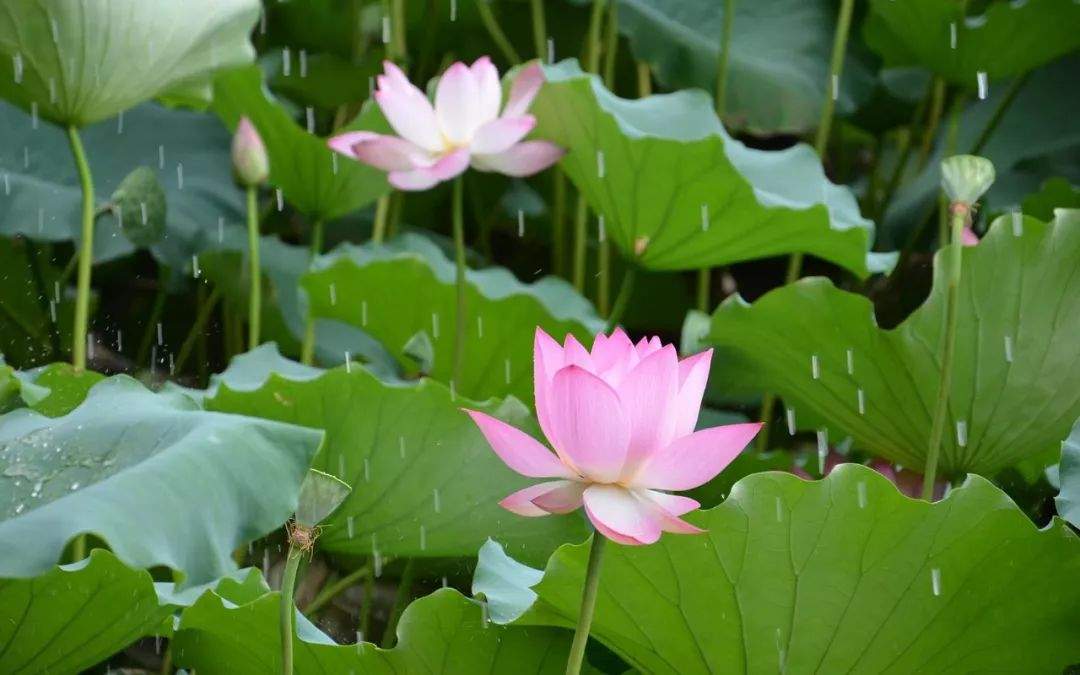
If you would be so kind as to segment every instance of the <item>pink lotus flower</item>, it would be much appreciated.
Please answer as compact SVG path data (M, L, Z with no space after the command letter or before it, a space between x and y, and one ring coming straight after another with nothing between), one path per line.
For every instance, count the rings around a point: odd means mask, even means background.
M961 240L962 245L966 247L977 245L980 240L978 236L970 226L965 226L962 231Z
M246 186L258 185L266 181L269 176L269 158L263 141L257 130L250 120L245 116L239 120L232 142L231 153L234 170L241 183Z
M696 500L666 492L692 489L705 483L727 466L760 430L760 423L729 425L694 431L710 367L711 350L680 360L673 345L663 345L657 337L634 344L621 330L596 337L590 353L571 335L563 347L538 328L534 348L534 383L537 414L542 431L554 449L554 453L529 435L484 413L467 410L496 453L510 468L527 477L556 479L519 490L499 502L504 508L522 516L569 513L584 505L587 516L600 533L618 543L636 545L656 542L663 531L688 534L704 531L678 518L701 506Z
M438 81L434 105L391 61L384 62L385 74L378 77L375 98L386 118L399 136L390 136L362 131L346 133L328 139L329 146L339 153L389 172L388 179L394 187L403 190L424 190L460 175L470 166L482 171L493 171L512 176L528 176L555 164L565 151L550 142L521 140L535 127L536 119L526 111L545 80L540 64L533 63L523 68L512 85L506 105L502 107L502 92L498 72L486 55L468 66L460 62L452 64Z

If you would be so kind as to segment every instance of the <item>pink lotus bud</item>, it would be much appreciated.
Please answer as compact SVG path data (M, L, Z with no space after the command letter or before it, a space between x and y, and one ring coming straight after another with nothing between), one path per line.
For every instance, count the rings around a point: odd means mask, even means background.
M235 173L240 182L246 186L258 185L266 181L269 176L269 160L265 146L256 128L247 117L242 117L236 129L232 144L232 160Z
M517 491L499 502L504 508L525 517L571 512L582 506L597 531L617 543L635 545L655 543L664 531L685 534L704 532L679 517L701 506L695 500L667 492L696 488L713 478L742 451L762 427L756 423L728 425L694 431L711 362L712 349L679 361L674 345L665 345L656 337L633 344L622 330L596 337L590 352L571 335L562 346L538 328L534 346L534 384L537 416L542 430L554 452L520 430L483 413L467 410L495 452L512 469L528 477L555 479Z

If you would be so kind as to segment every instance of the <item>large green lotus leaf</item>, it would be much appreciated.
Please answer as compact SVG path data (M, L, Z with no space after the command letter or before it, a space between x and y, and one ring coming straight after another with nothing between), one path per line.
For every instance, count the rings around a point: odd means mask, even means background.
M837 14L834 4L823 0L774 0L770 2L736 2L729 56L725 122L732 126L762 133L802 133L817 127L829 76L829 63ZM694 87L715 91L722 31L724 3L717 0L619 0L619 30L629 38L635 57L650 64L658 80L671 89ZM848 50L837 97L837 112L847 114L869 95L874 83L866 67Z
M287 201L314 220L327 220L342 216L367 204L389 191L386 173L341 156L329 149L326 140L303 130L273 98L264 85L262 71L257 65L219 74L215 81L214 110L233 130L242 116L247 116L256 127L266 146L270 162L270 184L281 190ZM386 125L371 105L346 130L372 128L379 123Z
M332 551L365 555L410 556L472 556L489 535L508 543L519 556L540 561L560 544L585 538L584 522L575 515L524 520L502 509L496 503L511 492L529 484L500 461L461 407L483 410L518 423L528 416L517 401L477 403L452 395L445 386L427 378L415 383L384 382L357 364L326 371L316 378L268 373L258 388L233 389L229 380L218 381L216 393L204 401L209 410L256 416L326 430L326 442L311 467L343 479L353 490L326 523L318 545ZM265 363L278 369L280 358ZM272 356L264 350L259 358Z
M1080 421L1078 421L1067 439L1063 442L1059 470L1060 491L1056 498L1056 504L1059 515L1077 527L1080 527Z
M70 538L89 532L104 540L124 563L138 567L166 566L184 573L186 584L202 583L236 569L229 553L238 546L278 527L295 511L300 484L323 436L317 431L257 419L201 411L192 399L178 393L153 394L128 377L116 376L93 387L83 404L67 415L54 419L23 408L0 417L0 576L23 577L41 574L56 562Z
M418 235L406 234L383 245L343 245L316 260L301 281L315 316L334 319L356 326L380 341L394 357L407 364L406 346L416 333L426 332L434 349L434 368L428 375L448 383L452 376L456 303L454 264L432 241ZM510 394L527 401L532 399L532 346L537 326L559 339L570 332L588 344L603 327L591 304L562 280L551 276L526 285L502 267L466 271L467 333L461 381L455 383L455 391L475 399Z
M561 629L508 627L489 624L480 605L451 589L443 589L410 604L402 615L397 631L399 643L392 649L381 649L372 644L338 645L322 634L294 639L295 673L353 673L398 675L504 673L564 673L571 634ZM280 594L274 593L235 608L229 608L215 595L209 592L183 613L173 648L174 663L203 674L254 675L281 671L281 652L278 619Z
M47 393L38 400L28 401L28 407L49 417L58 417L69 413L83 402L91 388L106 377L90 369L78 373L70 363L56 362L25 374L24 385L28 381L34 385L46 389Z
M869 11L863 27L863 35L868 46L882 56L887 67L921 65L952 82L974 89L977 85L977 73L984 72L991 79L1022 74L1080 47L1080 33L1075 29L1080 23L1080 6L1072 0L1028 0L1024 2L997 0L981 4L986 10L977 16L965 16L965 3L936 0L870 0Z
M1073 56L1058 61L1032 73L1002 116L979 154L994 162L997 179L982 201L984 211L1019 210L1019 204L1046 179L1053 176L1064 176L1074 182L1080 182L1080 125L1075 123L1075 111L1080 108L1080 88L1073 86L1080 63L1080 57ZM879 229L883 244L903 246L912 232L936 207L940 190L940 163L949 148L947 127L939 134L934 151L925 166L900 188L889 204ZM987 100L974 102L959 116L955 146L957 152L970 152L990 122L1008 88L1003 84L991 87Z
M545 68L547 81L530 109L538 119L536 135L559 144L569 151L560 164L594 209L605 217L605 230L627 259L652 269L692 269L799 252L809 253L843 266L862 277L883 261L867 261L867 250L872 240L872 223L861 216L851 191L829 182L813 149L803 144L780 152L751 149L729 136L714 113L710 97L702 91L691 90L634 100L620 99L604 88L597 76L584 74L575 60L568 60Z
M228 134L212 114L170 109L149 102L123 113L122 117L91 125L81 132L93 176L96 202L104 205L126 175L140 165L155 169L168 203L165 237L150 247L156 258L177 269L190 269L193 256L218 238L219 223L243 222L243 193L232 181ZM22 234L37 241L79 241L82 194L66 133L50 125L34 124L30 116L12 105L0 102L0 133L6 141L0 151L0 235ZM95 261L102 262L130 254L136 247L125 237L115 216L106 213L96 221L94 248Z
M250 62L255 54L247 36L261 11L257 0L187 0L181 3L158 3L141 0L90 0L81 3L64 0L7 0L0 21L0 96L63 126L81 127L107 118L154 97L176 93L185 100L202 88L214 70Z
M95 548L83 561L54 568L34 578L0 580L0 658L0 673L80 672L102 661L145 635L169 633L168 617L179 607L189 605L209 587L216 587L223 593L227 584L232 592L245 589L249 597L266 592L260 576L253 570L239 571L233 577L177 592L172 583L154 583L148 571L127 567L109 551Z
M1080 299L1080 275L1075 274L1080 252L1080 212L1063 212L1048 225L1029 217L1000 217L978 246L964 248L952 386L939 467L946 474L968 471L990 475L1061 441L1080 412ZM905 466L923 468L940 378L939 367L949 257L947 248L936 256L934 285L928 300L894 330L878 328L872 305L865 297L836 289L826 278L809 278L766 294L751 306L735 295L716 310L708 340L730 351L754 369L763 388L780 393L796 411L803 410L850 434L861 447Z
M689 514L686 519L709 532L703 535L668 535L652 546L606 545L592 635L644 673L774 672L935 673L958 672L1058 672L1080 657L1075 628L1080 622L1080 586L1071 582L1080 572L1080 541L1060 519L1041 531L997 488L977 475L937 504L906 498L882 475L859 465L845 464L820 481L806 481L784 472L755 474L739 482L727 502L711 510ZM516 623L573 626L576 622L589 546L584 544L562 546L549 561L542 581L533 587L536 601ZM526 609L520 605L490 610L493 617Z
M1053 218L1055 209L1059 208L1080 209L1080 187L1072 184L1066 179L1061 177L1056 177L1047 180L1040 186L1039 190L1030 194L1024 198L1022 206L1023 212L1041 220L1049 220Z

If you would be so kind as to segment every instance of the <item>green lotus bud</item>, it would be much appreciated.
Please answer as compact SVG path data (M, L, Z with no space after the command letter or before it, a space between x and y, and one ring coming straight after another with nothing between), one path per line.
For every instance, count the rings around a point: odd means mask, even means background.
M993 163L985 158L972 155L959 155L945 158L941 163L942 179L942 188L952 204L961 203L969 206L974 204L981 198L994 182L995 174Z
M232 142L232 159L235 173L240 182L246 186L254 186L265 182L269 176L269 161L265 146L256 128L247 117L241 117Z
M143 166L135 169L124 178L111 196L114 212L123 233L134 245L141 247L149 246L160 240L164 234L166 222L166 199L164 191L153 169Z

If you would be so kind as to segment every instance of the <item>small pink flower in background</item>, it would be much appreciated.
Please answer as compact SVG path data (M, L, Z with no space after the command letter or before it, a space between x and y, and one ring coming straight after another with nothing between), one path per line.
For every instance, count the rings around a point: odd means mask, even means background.
M961 237L961 242L963 246L974 246L978 244L980 240L978 236L970 226L964 226Z
M485 55L469 66L461 62L452 64L438 81L434 107L424 93L412 84L398 67L389 61L384 62L385 74L378 77L375 98L387 120L399 136L391 136L362 131L345 133L328 139L330 147L340 153L388 172L388 181L397 189L414 191L427 189L458 176L470 166L482 171L493 171L512 176L528 176L551 166L565 153L562 148L545 141L522 141L537 123L527 110L544 81L543 71L537 62L524 67L516 77L504 107L498 71Z
M562 346L538 328L534 346L534 387L538 421L554 453L529 435L482 412L468 411L494 450L510 468L527 477L556 479L517 491L500 502L503 507L524 517L572 512L583 505L590 521L601 534L618 543L635 545L655 543L664 531L688 534L704 531L678 518L701 506L695 500L666 492L696 488L713 478L739 454L762 427L758 423L736 424L694 431L710 367L711 350L680 360L673 345L663 345L658 337L634 343L618 328L611 336L598 335L589 352L571 334Z
M264 144L257 130L250 120L245 116L240 119L232 140L231 153L234 170L241 183L246 186L259 185L269 178L269 158Z
M909 469L896 467L883 459L874 459L867 465L884 476L897 487L901 493L914 499L921 498L923 475ZM847 461L845 456L831 449L823 462L822 475L826 476L839 465ZM947 481L936 481L933 496L934 501L938 501L944 497ZM812 476L800 467L795 467L790 472L806 480L813 480Z

